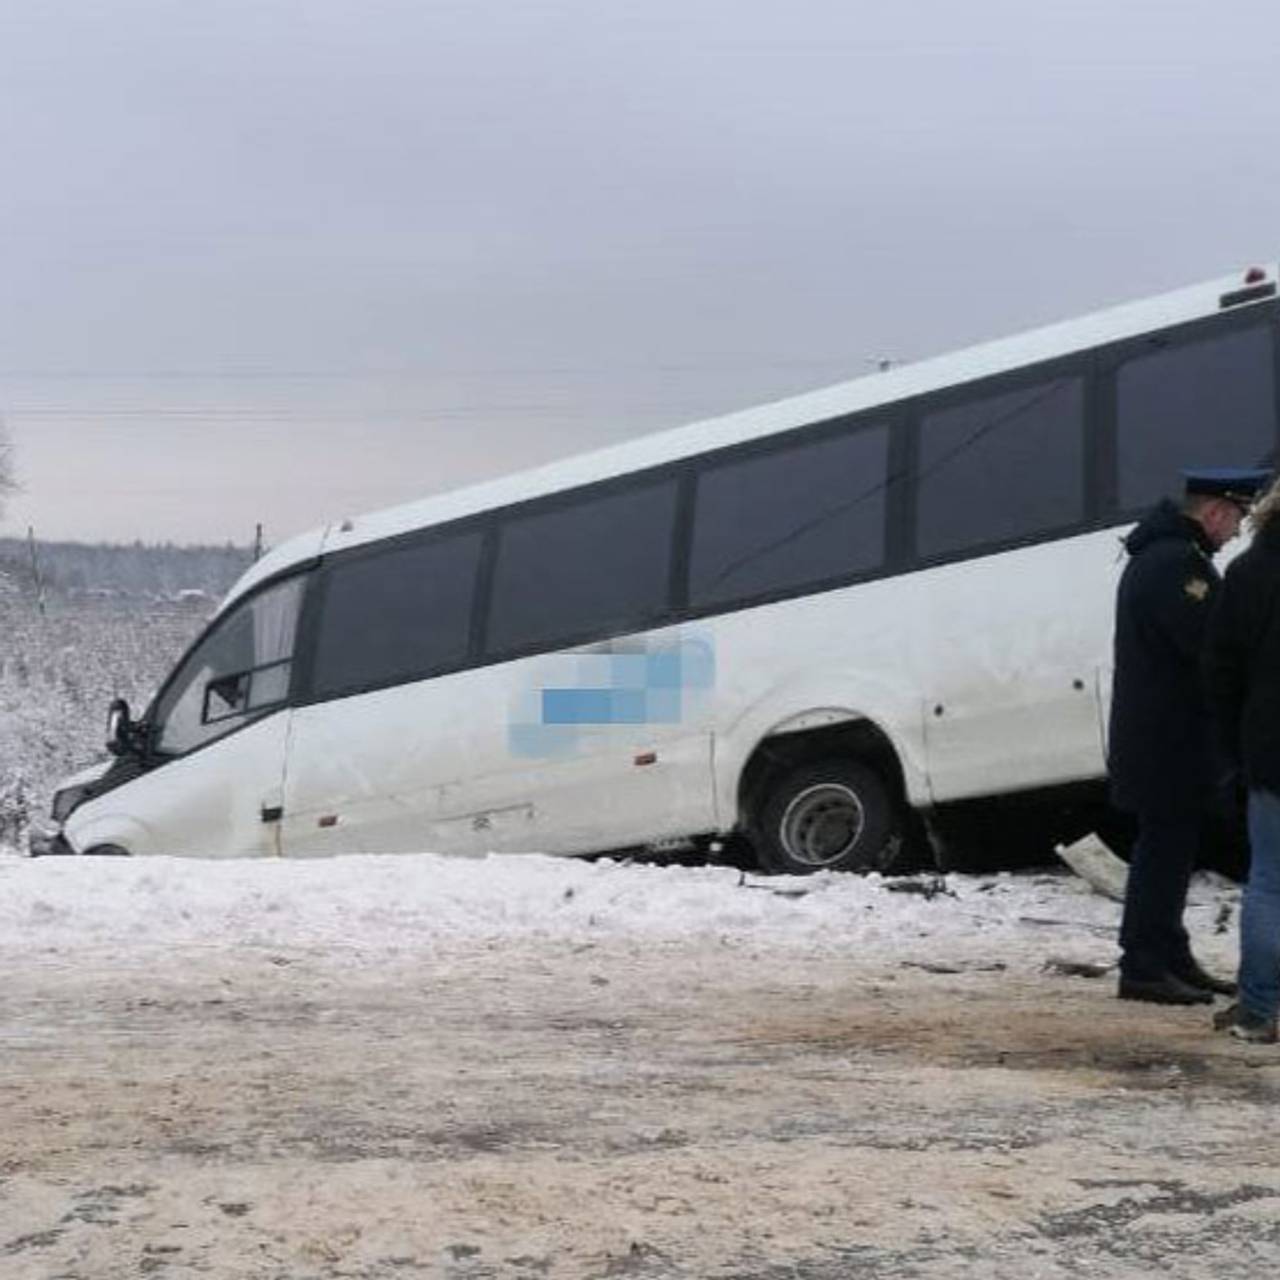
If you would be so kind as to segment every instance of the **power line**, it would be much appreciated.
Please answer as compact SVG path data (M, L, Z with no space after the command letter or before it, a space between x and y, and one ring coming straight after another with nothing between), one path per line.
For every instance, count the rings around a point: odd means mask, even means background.
M411 420L430 418L493 416L505 414L546 415L617 416L620 412L705 411L711 406L692 405L688 402L659 402L604 405L596 407L577 404L483 404L370 409L359 405L344 409L331 406L317 409L304 406L211 406L147 405L110 406L58 404L22 405L8 401L5 407L9 415L33 418L85 417L108 418L166 418L272 420L292 421L392 419Z
M657 425L676 425L757 407L758 402L716 400L602 402L595 404L546 402L453 404L438 406L305 405L77 404L66 402L20 403L5 401L5 410L13 423L65 422L110 424L112 428L144 428L162 424L176 428L216 425L265 429L298 426L427 426L490 421L536 420L550 422L618 422L636 418L659 419Z
M441 380L458 377L585 377L635 373L685 373L730 372L748 369L854 368L859 362L846 355L793 359L734 357L718 361L645 363L587 366L561 365L537 366L465 366L449 368L406 366L377 369L343 368L315 369L251 368L167 369L42 369L0 368L0 377L39 380L167 381L194 380L223 381L327 381L420 378Z

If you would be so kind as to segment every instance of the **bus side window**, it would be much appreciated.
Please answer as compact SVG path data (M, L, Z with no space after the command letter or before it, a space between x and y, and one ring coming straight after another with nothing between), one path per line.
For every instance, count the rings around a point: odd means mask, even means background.
M1118 498L1121 511L1134 511L1180 489L1182 467L1273 465L1277 431L1273 345L1271 326L1254 326L1211 336L1146 349L1121 364L1116 374Z
M311 685L315 697L333 697L420 678L461 664L466 660L482 535L475 531L382 548L333 562L324 569Z
M925 558L1021 539L1068 528L1084 517L1084 377L1071 372L926 412L921 419L917 489L917 553Z
M613 492L597 493L575 499L571 504L512 515L501 526L486 641L488 654L496 655L644 628L663 616L670 607L670 568L676 504L676 480L662 479Z
M707 468L699 475L690 563L690 604L696 608L791 592L873 571L883 565L885 550L885 497L888 460L888 430L881 424L830 437L727 460Z

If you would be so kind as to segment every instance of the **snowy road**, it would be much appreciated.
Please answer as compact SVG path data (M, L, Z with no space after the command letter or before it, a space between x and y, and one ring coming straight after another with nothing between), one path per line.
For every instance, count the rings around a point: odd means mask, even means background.
M427 857L292 864L0 860L0 1277L448 1277L465 1280L549 1277L904 1277L1253 1276L1280 1261L1280 1054L1213 1037L1205 1011L1162 1011L1115 1002L1111 983L1045 970L1048 959L1111 962L1116 908L1068 877L952 878L948 894L930 897L848 877L742 882L736 872L523 859L450 862ZM1204 958L1226 968L1234 945L1233 892L1202 884L1189 920Z

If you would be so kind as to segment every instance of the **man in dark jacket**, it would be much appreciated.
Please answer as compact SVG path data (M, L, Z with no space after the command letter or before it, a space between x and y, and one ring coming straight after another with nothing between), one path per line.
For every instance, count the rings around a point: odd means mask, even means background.
M1130 557L1118 588L1108 765L1114 802L1137 815L1138 834L1131 859L1121 933L1120 998L1167 1004L1211 1003L1214 994L1231 994L1233 985L1207 975L1192 955L1182 919L1196 856L1217 800L1220 776L1209 728L1201 673L1206 621L1221 580L1211 556L1235 536L1248 505L1266 479L1264 471L1216 470L1186 473L1186 493L1181 507L1166 498L1136 526L1124 542Z
M1241 918L1240 999L1215 1021L1238 1038L1255 1043L1274 1043L1277 1039L1277 1012L1280 1007L1280 487L1277 483L1259 503L1251 518L1255 534L1253 544L1230 565L1210 619L1205 664L1210 703L1221 753L1246 788L1251 859Z

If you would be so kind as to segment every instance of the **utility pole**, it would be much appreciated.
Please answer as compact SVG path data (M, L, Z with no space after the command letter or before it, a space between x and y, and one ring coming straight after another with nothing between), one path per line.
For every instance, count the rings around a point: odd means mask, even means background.
M255 528L255 535L253 549L253 561L256 562L261 558L263 551L263 526L260 521Z
M36 588L38 609L41 615L45 615L46 611L43 583L41 575L33 526L28 525L28 536L29 550L32 567L33 576Z

